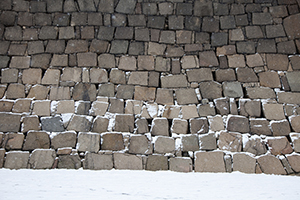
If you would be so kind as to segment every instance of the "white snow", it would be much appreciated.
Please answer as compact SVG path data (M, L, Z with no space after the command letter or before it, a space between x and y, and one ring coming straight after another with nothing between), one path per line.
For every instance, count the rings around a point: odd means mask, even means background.
M76 170L16 170L0 169L0 175L1 179L0 188L1 199L10 200L20 199L24 200L39 199L70 199L74 200L93 199L128 200L177 199L220 199L224 200L241 199L245 200L260 199L285 199L294 200L299 199L300 192L298 188L299 182L299 177L258 174L244 174L239 172L229 173L180 173L168 171L160 171L156 172L144 171L137 171L115 170L106 171Z

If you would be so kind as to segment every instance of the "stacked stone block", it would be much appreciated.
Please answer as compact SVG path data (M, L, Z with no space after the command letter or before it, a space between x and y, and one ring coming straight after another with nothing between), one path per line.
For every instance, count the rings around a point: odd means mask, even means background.
M178 0L147 1L133 0L102 0L98 1L80 0L31 1L21 0L3 0L0 4L0 99L0 167L15 169L23 168L46 169L55 168L114 169L133 169L214 172L232 172L290 174L299 172L300 93L300 23L300 2L296 0L289 1L277 0L270 1L248 0L227 1L223 0Z

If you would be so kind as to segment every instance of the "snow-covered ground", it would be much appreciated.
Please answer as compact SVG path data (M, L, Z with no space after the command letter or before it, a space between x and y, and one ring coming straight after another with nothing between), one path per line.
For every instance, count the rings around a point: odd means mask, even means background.
M231 173L179 173L167 171L152 172L148 171L137 171L115 170L105 171L75 170L14 170L0 169L0 200L31 200L40 199L71 200L96 199L111 200L115 199L120 200L126 199L131 200L165 199L169 200L176 199L220 199L224 200L243 199L277 199L300 200L300 191L299 189L300 177L292 176L264 175L266 174L245 174L237 172Z

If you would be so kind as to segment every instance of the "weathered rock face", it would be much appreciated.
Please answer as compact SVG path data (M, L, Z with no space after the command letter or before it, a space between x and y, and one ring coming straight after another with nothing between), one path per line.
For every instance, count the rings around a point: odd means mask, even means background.
M196 0L149 1L121 0L41 0L37 1L21 0L1 0L0 8L0 166L5 165L12 169L24 168L113 169L129 169L170 170L184 172L195 171L240 171L248 173L283 173L279 166L272 168L277 161L267 155L277 156L287 174L297 174L297 156L300 151L300 70L300 27L299 0L224 0L220 1ZM56 157L51 167L53 149ZM210 161L209 154L219 158ZM255 155L256 165L250 153ZM289 164L288 155L292 156ZM200 151L198 158L194 155Z
M196 152L195 155L195 172L226 172L225 170L224 153L219 151L214 151L216 152Z

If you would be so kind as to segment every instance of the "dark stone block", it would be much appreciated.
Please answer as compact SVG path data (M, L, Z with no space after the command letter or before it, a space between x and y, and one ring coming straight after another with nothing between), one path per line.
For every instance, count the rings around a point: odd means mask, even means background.
M223 46L228 44L228 33L223 33L223 32L221 33L212 33L211 38L211 45L214 46Z
M100 26L98 34L98 39L111 41L113 39L114 33L115 28L113 27Z
M218 32L219 30L219 20L217 19L215 19L211 17L204 17L203 20L202 27L202 31L207 32Z
M60 132L64 131L63 123L60 117L58 116L54 116L56 117L41 117L41 120L42 130L50 132Z
M199 17L187 16L185 18L185 29L195 31L200 31L201 23L201 19Z

